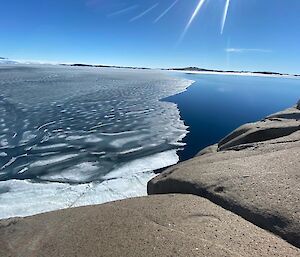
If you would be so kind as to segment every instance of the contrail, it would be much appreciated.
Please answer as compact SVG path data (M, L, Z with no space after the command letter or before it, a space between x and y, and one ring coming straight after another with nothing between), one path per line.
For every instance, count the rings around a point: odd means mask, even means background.
M180 38L179 42L183 40L184 37L192 23L199 12L201 8L205 2L207 0L200 0L195 10L192 15L183 32Z
M163 13L154 20L154 23L156 23L161 19L175 6L179 0L175 0Z
M136 16L131 19L130 18L130 22L132 22L139 19L148 13L159 5L159 3L154 4L152 7L151 7L140 14Z
M138 6L139 5L135 5L128 7L124 9L114 12L108 15L108 17L111 17L125 13L129 11L137 8Z
M224 10L223 18L222 21L221 34L223 34L224 29L226 22L228 11L230 3L230 0L226 0L226 4Z

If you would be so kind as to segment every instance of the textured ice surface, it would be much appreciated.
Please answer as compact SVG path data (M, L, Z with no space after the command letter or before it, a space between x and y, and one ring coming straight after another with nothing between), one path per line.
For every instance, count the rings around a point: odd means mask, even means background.
M155 176L151 171L162 167L171 165L178 160L175 150L165 152L131 161L125 164L118 169L108 174L103 182L93 182L81 184L74 184L51 182L33 183L27 180L14 180L0 181L0 219L5 218L19 216L26 216L48 211L85 205L99 204L110 201L133 197L146 195L146 185L149 180ZM80 179L80 175L75 170L74 174L70 172L69 176L74 176L75 179ZM82 163L81 168L87 169L91 168L90 164Z
M138 71L109 69L50 66L2 66L0 68L0 218L28 215L61 208L97 203L146 194L146 182L154 176L152 170L175 164L178 160L176 150L182 145L180 141L188 131L181 119L176 104L160 101L160 99L183 91L192 82L171 78L162 73L153 71Z

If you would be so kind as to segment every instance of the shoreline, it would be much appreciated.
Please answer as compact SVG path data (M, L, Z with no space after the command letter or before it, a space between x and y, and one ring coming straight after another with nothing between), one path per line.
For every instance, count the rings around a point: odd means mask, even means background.
M167 169L148 183L148 195L173 193L190 194L205 198L222 207L240 216L254 224L279 236L300 249L300 218L299 206L295 205L300 196L298 190L292 190L298 186L300 165L299 159L300 143L300 100L296 106L268 116L261 121L245 124L232 132L224 138L217 144L208 147L199 152L196 157Z
M299 191L295 190L299 184L300 116L300 101L298 106L270 115L261 121L244 125L231 133L217 144L202 150L196 157L167 169L148 183L148 196L117 201L99 205L73 208L41 214L30 217L0 220L0 240L1 244L0 255L11 256L21 252L26 256L99 256L100 249L102 256L165 256L169 255L178 256L300 256L300 229L298 207Z

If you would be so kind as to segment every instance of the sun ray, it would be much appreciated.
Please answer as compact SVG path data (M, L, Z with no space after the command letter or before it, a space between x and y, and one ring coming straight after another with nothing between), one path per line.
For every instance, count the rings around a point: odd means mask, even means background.
M230 4L230 0L226 0L226 4L225 5L223 17L222 22L221 30L221 34L223 34L224 29L226 22L229 8Z
M135 9L139 6L138 5L134 5L129 7L128 7L124 9L114 12L108 15L108 17L111 17L119 15Z
M190 19L189 20L189 21L186 26L182 34L181 35L179 42L182 41L187 32L191 25L194 20L201 9L206 0L199 0L199 2Z
M151 11L159 5L159 3L157 3L155 4L140 14L136 16L131 19L130 18L130 22L136 21L137 20L141 18L145 15Z
M180 0L175 0L163 13L154 20L154 23L156 23L166 15L178 2Z

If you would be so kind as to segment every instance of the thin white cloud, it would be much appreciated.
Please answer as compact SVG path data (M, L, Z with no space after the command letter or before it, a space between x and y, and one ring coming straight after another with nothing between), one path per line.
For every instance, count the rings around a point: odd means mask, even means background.
M154 23L156 23L161 19L175 6L179 0L175 0L163 13L154 20Z
M141 18L145 15L151 11L159 5L159 3L157 3L155 4L140 14L136 16L131 19L130 18L130 22L136 21L137 20Z
M228 13L230 2L230 0L226 0L226 4L225 5L223 17L222 21L221 34L223 34L224 29Z
M184 30L181 35L179 40L177 44L179 44L184 38L191 25L196 17L203 6L206 0L199 0L199 2L193 13L188 22Z
M110 17L111 17L123 14L124 13L128 12L137 8L138 6L139 5L134 5L129 7L128 7L118 11L112 13L107 16Z
M272 51L268 49L264 49L248 48L226 48L225 51L229 53L248 53L253 52L268 53L272 52Z

